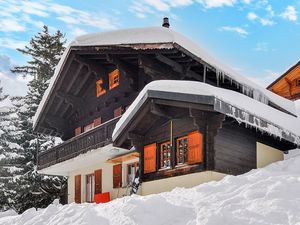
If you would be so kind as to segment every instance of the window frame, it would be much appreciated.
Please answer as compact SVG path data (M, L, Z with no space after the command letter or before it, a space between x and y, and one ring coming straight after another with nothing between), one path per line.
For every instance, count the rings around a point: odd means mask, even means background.
M139 162L130 162L132 163L127 163L126 165L126 169L125 184L128 185L132 184L133 181L136 175L137 171L139 168ZM129 175L129 170L130 172L133 171L129 169L133 167L132 166L134 167L134 175L132 180L130 182Z
M296 79L296 86L299 87L300 87L300 79Z
M118 85L119 87L120 81L120 71L117 69L113 70L113 71L109 73L109 90L111 90L117 87Z
M162 170L166 169L170 169L172 168L171 163L172 162L171 157L172 159L171 152L171 143L170 141L166 141L164 142L159 144L159 148L160 160L160 168L158 169ZM169 146L169 154L170 154L168 158L167 156L167 158L169 162L169 166L163 166L164 164L163 151L162 147L166 145Z
M175 139L176 141L176 150L175 148L176 156L176 166L185 165L188 163L188 150L189 152L188 143L188 136L186 135L184 136L182 136ZM185 138L187 142L187 145L186 156L184 151L183 155L184 153L183 158L184 156L184 162L179 162L179 142L180 140L184 140Z
M86 202L92 203L94 202L95 190L95 174L93 173L89 174L86 174L85 186L86 198ZM90 192L88 197L88 186L89 184L89 188ZM91 183L88 183L89 179L90 177L91 179Z

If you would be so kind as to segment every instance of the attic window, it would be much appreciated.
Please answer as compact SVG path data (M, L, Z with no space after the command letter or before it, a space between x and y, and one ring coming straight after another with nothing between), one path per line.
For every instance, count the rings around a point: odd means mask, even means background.
M109 88L110 90L118 86L119 84L119 78L120 78L119 74L119 70L117 69L116 69L110 73L109 74Z

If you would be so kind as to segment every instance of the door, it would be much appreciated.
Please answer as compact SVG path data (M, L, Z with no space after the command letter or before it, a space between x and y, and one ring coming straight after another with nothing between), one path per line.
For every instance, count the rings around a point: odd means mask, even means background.
M100 169L95 171L94 170L95 178L95 194L99 194L102 193L102 170Z

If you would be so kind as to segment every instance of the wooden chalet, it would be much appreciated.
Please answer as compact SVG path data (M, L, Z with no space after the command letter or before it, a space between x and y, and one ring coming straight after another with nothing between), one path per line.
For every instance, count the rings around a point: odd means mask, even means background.
M287 151L299 144L299 132L295 131L294 126L300 125L295 107L292 102L258 86L220 63L191 41L169 28L166 20L163 27L157 27L121 30L84 35L75 39L66 50L58 65L54 75L34 118L34 131L61 137L64 143L38 154L38 172L45 174L68 176L68 202L102 202L136 192L143 195L170 190L176 186L191 187L207 181L220 179L227 174L240 174L283 158L283 151ZM279 116L293 122L286 124L278 121ZM264 112L273 113L276 117L267 118ZM253 113L255 107L264 109ZM132 181L139 177L140 184ZM234 99L240 99L237 105Z
M290 68L267 87L269 90L281 96L291 100L296 100L300 99L300 61L294 65Z

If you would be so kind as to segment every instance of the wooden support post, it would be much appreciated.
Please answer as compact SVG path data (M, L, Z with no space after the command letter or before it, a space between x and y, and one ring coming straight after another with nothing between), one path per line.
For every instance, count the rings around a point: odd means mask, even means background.
M131 141L131 145L135 147L136 150L139 154L139 175L140 183L142 183L144 171L144 136L131 132L129 132L127 136L130 141Z
M206 65L203 65L203 82L206 83L206 75L207 69Z

